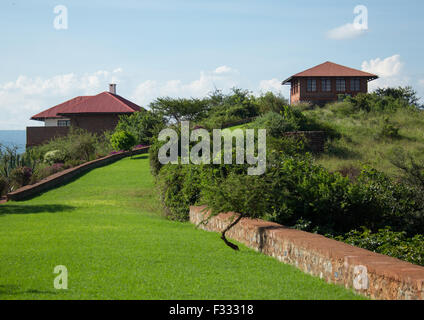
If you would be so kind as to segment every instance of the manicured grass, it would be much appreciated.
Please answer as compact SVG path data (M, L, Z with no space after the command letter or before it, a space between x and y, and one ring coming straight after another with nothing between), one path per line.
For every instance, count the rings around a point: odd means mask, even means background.
M96 169L67 185L50 191L29 201L9 203L0 206L0 299L364 299L345 288L328 284L320 279L307 275L291 266L283 264L272 258L249 249L241 245L241 252L235 252L224 245L217 234L195 229L191 224L168 221L159 214L160 210L152 176L149 171L147 155L143 155L133 159L127 158L106 167ZM56 265L66 265L69 275L68 290L55 290L52 283L57 275L52 272Z

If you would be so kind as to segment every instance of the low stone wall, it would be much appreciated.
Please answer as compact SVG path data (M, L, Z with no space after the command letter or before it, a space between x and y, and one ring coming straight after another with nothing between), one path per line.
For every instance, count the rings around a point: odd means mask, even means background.
M27 185L7 194L6 198L7 200L20 201L29 198L56 187L64 184L72 180L83 173L91 170L111 163L123 158L131 155L131 152L122 152L91 161L69 169L56 173L32 185ZM142 154L148 151L149 147L143 147L132 151L133 155Z
M424 300L424 268L390 257L372 252L314 234L287 228L278 224L256 219L243 219L227 233L228 237L240 242L256 250L274 257L280 261L293 265L306 273L320 277L330 283L338 284L353 289L358 293L376 299L405 300ZM208 220L206 224L200 224L208 215L204 207L191 206L190 211L190 221L206 231L220 232L229 224L230 220L236 213L221 214Z

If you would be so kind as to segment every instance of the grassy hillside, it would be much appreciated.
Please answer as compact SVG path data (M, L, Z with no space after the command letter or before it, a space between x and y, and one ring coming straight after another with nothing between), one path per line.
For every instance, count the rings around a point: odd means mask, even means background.
M408 109L400 109L395 112L386 113L378 112L362 112L346 114L336 108L343 106L336 104L308 111L304 111L304 114L312 117L336 129L341 135L340 139L335 139L327 144L325 153L318 157L317 162L332 171L353 167L359 168L364 164L369 165L394 177L398 176L401 172L390 161L400 148L411 154L418 160L424 160L424 111L412 111ZM399 138L391 138L380 136L385 124L385 119L388 119L390 123L399 128Z
M70 184L50 191L29 201L0 205L0 299L364 299L342 287L328 284L322 280L305 274L293 267L240 245L241 251L236 253L223 244L218 234L197 230L190 224L166 220L159 213L157 193L150 173L147 155L124 159L109 166L93 170ZM58 265L65 265L69 273L69 290L56 290L53 286L55 275L52 270Z

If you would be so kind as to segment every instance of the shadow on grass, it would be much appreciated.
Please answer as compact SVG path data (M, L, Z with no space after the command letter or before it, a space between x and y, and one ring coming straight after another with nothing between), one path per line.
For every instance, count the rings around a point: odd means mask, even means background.
M324 153L324 154L336 157L340 159L360 159L361 157L360 153L357 152L345 147L341 146L331 145L330 143Z
M48 205L24 205L18 204L12 203L14 204L0 204L0 216L11 214L31 214L47 212L50 213L58 212L71 211L75 209L76 207L65 205L56 204Z
M129 159L134 160L141 160L146 159L148 158L148 154L142 154L140 155L134 156L131 158Z
M23 290L18 287L19 286L13 285L0 285L0 294L9 295L28 294L48 294L55 295L59 293L57 291L49 290L45 290L29 289Z

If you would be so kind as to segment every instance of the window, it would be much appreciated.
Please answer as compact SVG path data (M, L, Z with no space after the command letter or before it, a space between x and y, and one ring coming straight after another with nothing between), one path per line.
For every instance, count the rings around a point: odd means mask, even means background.
M353 91L360 91L360 79L351 79L350 84L350 90Z
M70 120L58 120L57 125L57 126L62 127L66 127L70 126Z
M310 92L315 92L316 90L316 79L308 79L307 82L307 91Z
M336 90L340 92L342 92L346 91L346 88L345 79L336 79Z
M331 80L329 79L322 79L322 91L326 92L330 92L331 90Z
M296 93L297 85L297 80L293 80L293 82L291 84L291 90L292 94L295 94Z

